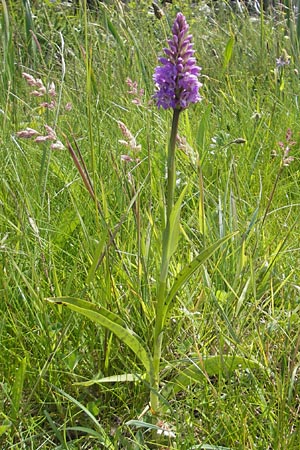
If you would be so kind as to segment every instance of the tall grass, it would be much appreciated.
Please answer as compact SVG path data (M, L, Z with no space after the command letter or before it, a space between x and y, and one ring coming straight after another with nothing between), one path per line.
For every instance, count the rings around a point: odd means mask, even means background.
M148 448L149 431L126 423L139 418L149 399L146 379L129 382L91 382L125 372L140 373L140 362L111 333L67 310L49 305L44 298L66 296L84 298L115 313L146 341L151 339L155 285L159 269L161 232L163 224L166 143L171 117L167 112L158 112L152 102L152 73L176 12L181 9L189 21L203 75L203 102L185 113L178 133L188 141L177 150L177 194L188 181L182 212L179 246L169 271L173 277L205 247L235 230L239 236L213 256L179 293L166 333L167 348L163 354L163 378L182 380L182 389L171 390L164 418L176 433L176 438L161 444L169 448L297 449L299 432L299 191L299 75L298 50L284 15L259 17L234 13L229 9L209 10L180 1L164 8L165 15L160 21L150 14L147 2L131 2L127 7L120 2L101 4L94 10L45 2L17 4L3 0L1 14L1 156L0 227L1 345L0 436L2 448L62 448ZM59 133L80 149L96 191L95 201L91 200L67 150L56 151L16 137L16 132L27 127L43 130L44 122L54 126L57 119ZM24 70L47 83L53 81L61 92L59 111L44 111L20 75ZM218 376L202 369L206 356L237 354L256 360L264 369L230 370L221 365ZM119 142L122 137L116 121L123 121L141 145L140 164L122 162L119 157L126 151ZM292 164L282 168L283 153L278 141L284 142L288 127L293 131ZM141 106L134 105L125 80L129 77L145 90ZM198 383L185 385L181 376L189 362L202 374ZM284 50L293 58L280 73L276 72L276 61ZM67 102L72 102L72 111L63 110ZM106 245L115 231L114 244ZM148 421L143 415L135 426ZM96 201L101 204L101 216Z

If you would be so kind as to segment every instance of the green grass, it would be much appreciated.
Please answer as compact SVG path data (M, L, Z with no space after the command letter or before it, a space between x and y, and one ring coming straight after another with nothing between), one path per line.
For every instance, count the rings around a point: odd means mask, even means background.
M83 385L88 381L118 374L143 372L138 358L110 333L75 313L44 301L49 297L69 296L82 298L105 307L121 317L145 342L151 342L157 277L159 273L163 222L166 151L172 114L157 109L152 100L153 89L152 74L176 13L180 10L187 16L194 38L197 60L202 67L203 101L182 114L179 135L186 138L189 147L177 151L178 197L184 185L188 185L183 204L179 245L170 267L170 281L205 247L229 233L239 232L198 270L178 294L164 341L162 376L165 382L182 373L189 361L201 369L204 358L215 355L237 355L257 361L262 369L226 370L226 365L213 375L205 372L198 383L186 385L171 395L164 419L175 429L176 438L154 447L161 448L298 449L299 423L299 304L299 217L300 195L299 158L299 52L296 38L283 15L255 17L220 8L206 12L181 0L165 7L165 15L160 21L150 14L147 2L130 2L127 8L119 2L107 2L94 11L43 1L29 5L2 0L1 14L1 66L0 89L1 152L0 229L0 343L0 440L2 449L96 449L101 448L148 449L151 432L125 423L137 419L148 403L148 380ZM90 197L67 150L51 152L48 145L16 138L16 132L29 126L42 132L45 123L54 126L57 122L59 139L79 145L102 210ZM59 112L41 109L22 76L26 71L46 84L54 80L59 96ZM122 137L116 121L123 121L141 145L140 164L122 163L119 156L128 150L118 142ZM282 151L277 142L284 142L288 127L293 131L292 163L281 170ZM145 90L142 107L133 104L125 80L129 77ZM292 60L277 77L273 69L284 48ZM112 245L106 243L121 222ZM67 102L73 103L71 112L63 109ZM139 420L150 422L147 414Z

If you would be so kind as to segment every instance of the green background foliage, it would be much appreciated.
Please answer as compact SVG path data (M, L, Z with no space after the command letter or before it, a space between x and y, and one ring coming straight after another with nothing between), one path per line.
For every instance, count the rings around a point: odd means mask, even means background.
M166 334L162 365L163 393L171 389L168 380L179 379L183 387L168 393L164 418L176 432L176 438L161 444L163 448L298 449L299 433L299 209L300 201L299 158L299 46L296 19L282 7L269 14L235 10L231 4L177 1L163 6L164 17L157 19L149 2L103 2L89 9L83 0L78 5L46 1L1 2L0 142L1 146L0 235L0 341L0 440L2 449L91 449L102 448L148 449L149 432L126 423L137 419L149 401L147 379L116 383L83 383L125 373L142 374L141 361L109 331L70 311L45 301L49 297L78 297L106 309L147 342L151 341L157 277L159 270L164 213L165 164L171 117L170 112L158 111L152 101L153 87L152 75L177 11L183 11L190 25L198 63L202 67L203 101L182 114L179 133L187 143L177 150L177 199L185 185L178 247L169 267L172 280L204 249L230 233L239 232L188 279L186 286L177 293ZM90 198L67 150L51 152L49 145L18 139L15 133L29 126L42 132L45 123L56 127L60 140L77 144L84 159L100 206ZM40 107L40 100L30 95L31 90L22 77L22 71L56 85L58 107L53 111ZM123 163L120 156L129 151L120 142L119 119L124 122L141 146L140 163ZM288 128L293 133L290 153L295 161L282 168L282 148ZM132 95L128 93L127 76L145 90L141 106L132 103ZM224 362L214 375L202 363L215 355L224 356ZM276 60L286 49L291 64L276 69ZM245 357L257 362L260 368L242 366ZM186 381L190 375L200 377L197 385ZM116 231L114 244L107 246L112 232ZM240 365L229 366L237 354ZM64 110L69 101L73 110Z

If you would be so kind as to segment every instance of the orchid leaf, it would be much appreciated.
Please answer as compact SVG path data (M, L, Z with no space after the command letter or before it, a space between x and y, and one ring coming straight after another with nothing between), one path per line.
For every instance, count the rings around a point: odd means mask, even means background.
M143 364L148 374L152 372L152 360L146 345L139 336L126 326L125 322L117 315L100 306L95 305L82 299L67 297L58 297L56 298L47 298L48 301L66 306L70 309L77 312L93 321L94 322L108 329L113 333L125 344L133 351Z
M22 360L19 367L16 370L15 379L12 390L11 403L11 412L10 417L11 415L12 420L16 420L18 416L21 404L23 393L23 388L25 377L27 364L26 357L22 359Z
M227 69L228 66L232 57L235 38L232 34L227 42L224 53L223 68L223 69Z
M167 400L171 393L176 394L188 386L192 385L211 377L221 375L226 376L238 369L244 370L247 369L266 369L258 362L241 356L229 355L218 355L214 356L210 356L206 357L201 360L198 358L191 362L190 364L171 380L166 384L161 393Z
M139 382L145 379L146 378L146 374L139 375L139 374L130 373L126 373L124 374L119 374L107 377L105 377L98 379L94 379L83 382L77 382L73 384L75 385L79 385L87 387L92 385L94 384L111 383L130 382Z
M211 256L212 256L219 247L231 238L238 233L232 233L219 240L210 246L201 251L199 255L178 274L171 289L170 290L165 303L166 307L166 313L170 308L171 303L177 293L189 279L198 268Z

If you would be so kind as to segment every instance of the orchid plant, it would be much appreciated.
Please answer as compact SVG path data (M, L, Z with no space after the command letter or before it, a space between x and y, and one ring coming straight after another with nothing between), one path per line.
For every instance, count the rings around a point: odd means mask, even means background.
M150 411L155 418L158 434L166 434L166 430L160 426L160 417L164 412L167 401L171 394L179 390L184 386L203 378L203 369L208 376L217 373L225 366L227 370L233 370L240 366L245 367L250 367L257 364L245 358L234 356L223 357L214 356L191 364L183 369L161 389L161 382L162 357L164 342L164 336L171 310L174 306L176 296L180 290L189 279L216 250L232 237L232 235L224 237L210 246L201 250L195 259L178 273L176 278L172 280L169 274L170 261L176 251L179 233L180 212L186 188L175 199L176 176L175 157L178 125L181 112L187 109L190 105L201 101L199 90L202 86L199 80L201 68L196 65L195 52L192 41L192 35L188 34L189 27L183 14L178 13L172 28L172 37L168 42L168 47L163 49L165 56L159 58L160 65L156 69L153 77L156 88L154 98L158 107L173 110L173 117L168 148L167 165L167 179L165 213L165 228L162 235L160 276L157 282L156 296L153 300L155 315L151 342L146 342L132 330L120 316L100 306L79 298L63 297L47 298L53 303L62 304L86 317L109 330L133 351L144 367L140 374L121 374L111 377L111 381L125 381L146 379L149 384L150 400ZM124 123L119 122L119 126L127 140L131 142L133 138L126 132ZM82 384L89 385L93 383L102 383L101 379L87 382ZM70 142L66 145L70 149Z

